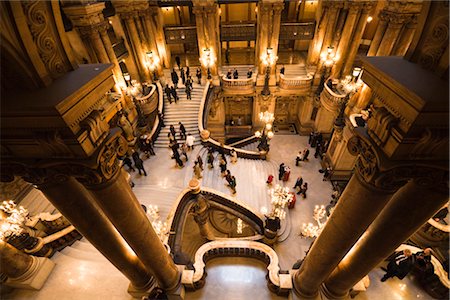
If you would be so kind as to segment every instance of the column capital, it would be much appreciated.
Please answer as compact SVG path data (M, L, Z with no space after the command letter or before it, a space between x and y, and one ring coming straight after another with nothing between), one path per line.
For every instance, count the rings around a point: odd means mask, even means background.
M379 16L380 20L388 22L390 27L395 26L401 26L406 23L410 22L414 15L415 14L405 14L389 11L385 10L381 11Z
M415 180L420 187L431 189L437 189L445 193L449 193L449 171L446 169L424 163L397 162L397 163L388 162L381 151L377 151L377 146L370 142L370 138L359 135L354 135L348 142L347 146L351 155L359 155L355 165L358 176L366 183L373 187L384 190L394 192L410 180Z
M67 6L62 8L64 12L71 21L76 27L83 26L93 25L104 21L104 17L102 12L105 7L105 3L100 2L98 3L90 3L89 5Z
M100 23L83 26L78 27L81 37L94 35L98 33L106 33L106 32L110 25L109 24L105 19L104 21L100 22Z

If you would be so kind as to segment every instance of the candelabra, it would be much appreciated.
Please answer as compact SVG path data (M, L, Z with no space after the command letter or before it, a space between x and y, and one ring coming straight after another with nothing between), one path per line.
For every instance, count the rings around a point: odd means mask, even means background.
M324 205L320 206L316 205L314 210L313 217L317 224L317 225L312 224L314 223L303 223L302 228L300 235L303 237L315 237L319 236L328 219L326 209Z
M260 143L257 147L260 151L263 150L267 152L270 150L269 141L269 140L273 138L274 133L271 131L272 127L272 123L274 120L274 114L267 111L265 113L261 112L259 115L259 119L265 124L262 130L263 131L257 131L255 132L255 136L260 139Z
M0 205L0 240L4 241L11 237L18 236L22 234L24 225L28 215L28 211L21 206L17 206L15 202L11 200L5 201Z
M211 53L211 49L210 48L206 48L203 50L203 54L201 58L200 57L200 61L205 68L207 68L207 78L208 80L212 78L211 71L210 69L214 64L215 59L214 58Z
M263 91L262 89L261 95L266 96L270 95L269 82L270 78L271 66L277 61L278 57L273 54L273 49L268 47L265 54L261 56L261 60L262 62L266 67L265 71L264 84Z
M277 217L281 220L284 220L286 216L285 207L293 200L293 196L290 192L288 187L283 187L279 185L276 185L275 188L269 190L271 197L272 210L270 214L271 217Z
M323 68L321 77L320 81L316 94L319 95L323 90L326 78L328 78L330 71L334 64L338 61L338 57L336 56L334 51L334 47L330 46L327 48L327 52L323 53L322 53L320 57Z
M156 71L158 67L159 62L159 58L156 56L154 56L153 51L148 51L146 53L148 60L148 66L150 70L153 74L153 81L157 81L158 79L157 73Z

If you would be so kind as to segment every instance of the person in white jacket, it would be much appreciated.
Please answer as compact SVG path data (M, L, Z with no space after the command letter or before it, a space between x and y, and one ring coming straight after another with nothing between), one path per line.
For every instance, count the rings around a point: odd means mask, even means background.
M194 149L194 145L195 137L193 136L189 133L187 137L186 138L186 143L189 148L189 149L193 150Z

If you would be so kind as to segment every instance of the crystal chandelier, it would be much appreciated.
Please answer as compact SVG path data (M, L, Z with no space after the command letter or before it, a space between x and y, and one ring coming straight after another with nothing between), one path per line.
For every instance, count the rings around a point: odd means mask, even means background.
M324 205L320 206L316 205L314 210L313 217L316 222L317 222L317 226L312 223L303 223L302 228L300 235L303 237L315 237L319 236L328 219L326 210Z
M259 117L260 121L261 121L267 124L268 123L270 123L274 121L274 114L267 111L263 112L261 112L259 113Z
M153 228L160 239L160 240L164 242L164 240L169 231L168 225L166 221L162 222L160 219L160 216L159 209L157 205L148 205L147 210L147 215L149 218L151 222Z
M283 187L277 184L274 188L269 190L269 191L271 198L272 210L269 216L281 218L280 219L280 220L284 220L286 216L285 208L293 199L293 195L289 192L289 188L287 187Z
M23 231L23 226L27 218L28 214L27 210L21 206L17 206L15 202L11 200L5 201L0 205L0 240L4 241L11 236L16 236L20 235Z

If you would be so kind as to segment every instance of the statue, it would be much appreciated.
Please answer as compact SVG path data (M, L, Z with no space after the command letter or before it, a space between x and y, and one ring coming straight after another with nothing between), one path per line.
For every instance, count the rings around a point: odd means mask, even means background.
M119 112L118 125L122 130L126 140L129 142L133 141L135 137L134 136L133 128L132 127L124 112L122 111Z

